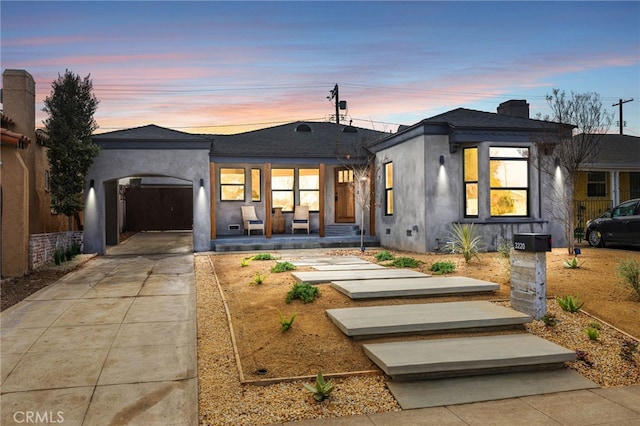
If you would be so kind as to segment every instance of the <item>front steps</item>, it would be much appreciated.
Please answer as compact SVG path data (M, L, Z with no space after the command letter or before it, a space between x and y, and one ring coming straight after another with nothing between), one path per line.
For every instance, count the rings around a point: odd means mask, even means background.
M411 334L435 333L467 330L482 331L501 329L522 328L524 324L532 320L531 316L485 301L461 302L416 304L330 309L326 311L327 315L342 332L348 336L361 339L385 336L395 336Z
M527 315L484 301L457 302L334 309L327 310L327 314L341 331L352 338L371 339L381 337L399 339L403 336L442 333L453 335L457 333L482 330L489 335L439 338L434 337L417 340L364 344L363 351L392 379L387 386L403 409L418 408L492 400L598 387L575 371L564 368L564 363L576 360L576 353L528 333L516 332L497 334L495 330L507 327L518 328L532 319ZM334 260L322 264L340 264L337 270L293 273L297 280L317 284L330 282L333 288L354 299L414 297L475 293L498 290L497 284L461 277L434 277L414 271L398 269L368 269L356 270L348 265L362 264L354 259L352 263ZM317 266L314 262L306 259L307 266Z
M439 339L373 344L363 345L364 352L388 375L395 381L403 381L430 378L454 377L562 368L564 362L576 360L576 353L531 334L516 334Z

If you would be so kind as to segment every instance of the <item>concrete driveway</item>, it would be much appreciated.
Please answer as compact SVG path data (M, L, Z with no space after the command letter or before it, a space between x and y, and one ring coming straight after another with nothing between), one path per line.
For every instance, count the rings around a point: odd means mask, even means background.
M143 233L135 235L106 256L96 258L52 285L43 289L0 314L1 396L1 425L33 423L62 423L66 425L195 425L198 421L195 283L191 237L191 233Z

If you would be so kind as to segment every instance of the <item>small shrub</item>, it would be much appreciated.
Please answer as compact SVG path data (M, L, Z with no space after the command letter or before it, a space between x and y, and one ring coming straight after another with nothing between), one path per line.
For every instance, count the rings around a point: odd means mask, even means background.
M251 260L261 260L259 261L268 260L273 260L277 259L274 257L269 253L260 253L262 254L257 254L252 257Z
M297 269L296 268L296 266L289 262L279 262L271 268L271 272L274 273L279 273Z
M546 327L554 327L561 321L552 313L548 313L541 317L541 322L542 320Z
M580 302L578 298L571 295L569 295L562 297L556 297L556 300L561 308L565 311L572 313L578 312L584 304L584 302Z
M258 273L254 278L252 282L252 284L259 285L263 283L266 279L267 275L265 273L264 275Z
M318 372L314 386L307 384L303 384L304 388L312 393L315 400L319 402L323 400L328 397L334 389L334 387L331 379L327 381L325 381L321 373L322 372Z
M593 322L590 322L589 327L592 328L599 330L601 330L602 326L599 322L595 321L591 321Z
M477 235L473 223L467 224L454 223L452 226L451 240L446 247L450 252L455 254L458 253L462 254L466 263L469 263L473 257L479 258L478 253L480 250L481 237Z
M393 261L388 264L390 265L399 268L415 268L419 266L419 261L413 258L407 257L398 257L393 260Z
M579 262L577 257L572 257L574 258L570 260L566 260L564 263L564 267L566 268L573 269L577 269L581 267L584 262Z
M292 288L287 294L286 299L286 303L289 303L295 299L300 299L304 304L312 302L315 298L319 296L319 288L308 283L295 283Z
M294 321L296 317L296 313L294 312L290 318L285 318L279 310L278 313L280 320L281 328L281 332L283 333L287 331L291 328Z
M620 357L625 360L631 362L635 362L634 358L638 351L639 342L634 340L624 340L621 344Z
M77 242L74 242L71 247L71 250L72 254L74 257L80 254L81 253L80 246Z
M251 259L252 258L243 258L241 261L241 267L246 267L248 266Z
M623 278L624 282L630 286L637 294L640 298L640 263L636 260L630 258L620 261L618 265L618 273L621 278Z
M394 257L388 250L384 250L377 253L376 253L374 257L376 261L381 262L391 260L395 259L394 258Z
M60 255L60 251L58 250L57 249L54 253L54 261L55 265L60 265L61 263Z
M432 272L436 275L446 274L455 272L457 266L453 262L447 261L438 261L431 265L430 270Z
M511 239L504 239L504 238L499 241L497 248L497 251L504 257L502 258L510 259L510 255L512 246L513 244Z
M68 248L65 252L65 257L67 261L71 261L73 257L73 252L72 254L71 248Z
M598 329L590 327L589 326L586 330L587 335L591 341L592 340L595 341L599 339L599 336L600 334Z

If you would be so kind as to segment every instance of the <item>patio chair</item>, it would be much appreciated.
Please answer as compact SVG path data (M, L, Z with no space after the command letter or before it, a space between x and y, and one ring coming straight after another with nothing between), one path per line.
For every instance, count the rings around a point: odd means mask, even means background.
M292 222L292 235L296 229L306 229L308 234L310 233L309 218L309 206L295 206L294 214Z
M247 235L250 235L251 230L261 230L264 235L264 222L257 218L254 206L250 205L248 206L241 206L242 214L244 225L244 229L247 230Z

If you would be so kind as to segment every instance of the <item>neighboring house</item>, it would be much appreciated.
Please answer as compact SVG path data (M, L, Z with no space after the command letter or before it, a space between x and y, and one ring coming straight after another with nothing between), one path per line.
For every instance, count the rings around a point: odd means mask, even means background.
M2 244L1 276L21 276L38 266L52 260L56 245L67 248L74 241L79 242L80 234L67 232L69 224L68 218L51 210L51 195L49 191L49 165L47 157L46 135L35 129L35 83L33 77L25 70L5 70L3 74L2 103L3 107L2 120L1 165L0 169L2 222L1 230Z
M553 220L550 211L554 209L553 188L561 187L563 181L543 172L542 163L550 164L553 158L545 148L559 142L558 127L547 122L529 118L529 106L525 100L510 100L498 106L498 114L460 108L426 119L412 126L403 128L370 148L376 153L377 164L383 170L376 185L378 205L376 220L381 245L390 248L420 252L441 250L449 239L452 223L475 223L487 249L495 250L501 242L511 240L514 233L534 232L552 234L554 246L566 245L562 224ZM571 126L561 126L565 134L570 134Z
M632 198L640 198L640 137L615 134L606 134L601 137L597 150L598 154L593 161L583 165L577 179L574 195L576 206L576 228L584 229L586 221L597 217L612 207Z
M215 220L215 225L212 229L212 240L217 236L242 234L241 205L254 205L258 218L264 221L266 226L266 235L270 236L274 228L271 223L273 209L280 208L284 217L284 233L290 233L294 207L300 205L309 205L311 231L323 238L328 228L345 224L360 225L372 236L375 232L375 225L369 218L374 209L366 208L365 223L361 223L362 211L354 197L359 185L367 185L371 182L354 182L354 168L368 162L368 153L364 147L380 140L386 133L351 126L325 122L295 122L279 126L232 135L215 135L210 156L212 167L212 216ZM283 229L274 229L279 234Z

